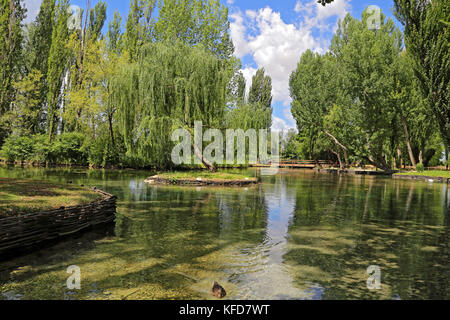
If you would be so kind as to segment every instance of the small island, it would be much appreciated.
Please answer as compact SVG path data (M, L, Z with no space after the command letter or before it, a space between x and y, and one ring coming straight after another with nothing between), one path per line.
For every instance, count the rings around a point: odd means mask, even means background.
M220 172L198 171L186 171L184 172L168 172L159 174L148 178L145 182L149 184L185 185L196 186L208 185L211 186L248 186L260 183L260 179L258 178L243 174Z

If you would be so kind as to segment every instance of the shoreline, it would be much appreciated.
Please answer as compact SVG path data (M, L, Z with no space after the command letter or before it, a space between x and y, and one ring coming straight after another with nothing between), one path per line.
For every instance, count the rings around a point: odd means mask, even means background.
M418 175L407 175L395 174L391 177L394 179L403 180L416 180L433 182L446 183L450 183L450 179L449 178L441 177L426 176Z
M325 174L343 174L353 176L361 175L362 176L369 176L392 177L392 179L407 180L412 180L431 181L441 183L450 183L450 178L442 177L418 175L405 175L398 171L387 173L381 171L350 169L328 168L319 168L292 169L290 170L305 170ZM142 168L120 167L113 166L101 168L81 165L59 164L30 163L26 161L22 164L20 162L10 163L0 160L0 166L24 168L40 168L63 169L73 168L74 169L85 169L121 171L156 171L156 168ZM192 179L181 179L179 183L171 182L167 179L160 178L153 182L154 183L169 185L213 186L216 185L220 186L247 185L257 184L260 182L239 180L234 183L225 183L221 181L213 179L209 180L199 181ZM253 166L241 167L243 166L228 167L224 166L217 168L225 170L259 168ZM192 171L206 171L206 169L200 168L178 168L172 172L181 171L187 172ZM148 183L149 180L156 180L150 177L144 181Z

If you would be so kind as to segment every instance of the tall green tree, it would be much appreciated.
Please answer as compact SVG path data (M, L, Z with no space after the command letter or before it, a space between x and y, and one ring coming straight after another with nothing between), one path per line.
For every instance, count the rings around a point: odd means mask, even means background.
M58 0L55 13L56 22L52 34L52 41L49 54L47 78L49 88L47 98L48 102L47 115L47 126L49 141L53 141L52 140L57 128L58 117L57 112L60 104L64 98L64 94L61 89L64 77L68 68L67 64L69 59L70 52L66 45L69 38L68 20L70 16L68 12L69 4L69 0Z
M111 102L119 108L118 116L120 121L120 129L123 136L127 150L127 156L134 159L141 165L155 164L161 167L171 166L170 153L172 146L170 139L172 129L185 128L189 130L193 129L195 121L202 121L204 126L212 128L220 128L223 123L226 111L227 86L230 80L230 75L227 69L226 62L219 59L202 46L191 47L179 42L174 45L161 43L148 44L143 47L138 62L129 67L125 68L114 84L114 100Z
M415 73L418 79L424 96L427 100L430 109L436 118L442 138L448 154L450 144L450 105L449 101L450 93L450 52L449 48L450 30L449 26L450 18L450 2L446 0L435 0L431 1L423 0L394 0L395 6L395 16L405 25L405 41L407 51L412 58L413 65Z
M366 160L377 167L386 171L391 171L393 154L391 146L387 146L386 142L393 137L392 126L395 110L393 101L389 94L392 90L395 61L402 49L402 38L400 30L396 28L392 19L388 19L381 13L380 29L371 31L368 27L368 21L370 14L367 9L363 12L362 21L353 18L349 15L342 21L332 41L331 52L336 56L339 68L337 74L343 75L343 86L346 92L357 105L359 112L360 126L364 133L362 137L365 141L365 154L361 154Z
M23 21L25 17L26 11L20 0L1 0L0 5L1 10L0 13L0 84L0 115L8 110L14 96L13 83L17 78L21 71L23 36Z
M249 91L248 102L251 105L253 105L254 109L261 110L256 113L262 112L263 114L268 113L272 114L272 81L271 77L265 74L264 68L260 68L253 77L251 86ZM266 123L261 128L265 129L270 128L271 124L271 118L262 117L266 119Z
M32 75L38 71L41 75L40 81L36 89L39 93L38 102L33 106L37 109L34 112L36 116L33 122L31 130L32 133L37 133L41 131L40 125L41 117L42 119L41 113L44 109L47 100L48 90L47 72L48 72L50 50L52 41L52 34L55 22L55 10L56 0L44 0L41 4L40 9L35 21L32 24L32 30L27 48L30 53L29 71Z
M243 104L245 103L246 85L246 80L242 72L241 71L237 71L230 82L229 87L229 102L236 105Z
M202 44L209 50L222 59L229 60L234 52L234 48L229 33L230 23L228 17L228 8L222 5L219 0L164 0L159 8L159 18L155 24L155 32L154 36L157 41L176 41L181 40L185 43L191 45Z
M107 48L109 52L113 52L117 54L121 53L122 47L123 35L121 31L122 22L122 18L119 12L115 10L113 20L109 22L108 30L106 38L107 38Z
M126 50L129 52L130 59L135 61L137 60L140 47L146 43L152 41L153 37L154 21L152 18L157 5L156 0L130 0L130 8L126 24L126 31L124 37L124 42Z
M253 77L251 86L249 92L248 103L259 103L263 104L267 108L271 108L272 104L272 81L269 75L265 75L265 68L260 68Z

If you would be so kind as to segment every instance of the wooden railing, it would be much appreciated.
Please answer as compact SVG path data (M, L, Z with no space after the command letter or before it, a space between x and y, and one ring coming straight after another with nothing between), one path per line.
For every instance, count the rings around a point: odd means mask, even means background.
M281 159L279 163L280 168L281 167L296 168L314 168L320 166L331 166L336 165L333 161L323 160L293 160ZM255 166L259 166L263 167L267 165L257 165Z

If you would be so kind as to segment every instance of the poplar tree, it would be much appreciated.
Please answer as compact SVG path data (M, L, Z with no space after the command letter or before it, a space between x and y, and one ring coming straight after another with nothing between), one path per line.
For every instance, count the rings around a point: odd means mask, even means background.
M272 81L270 76L266 75L264 68L258 69L255 75L252 79L252 84L249 91L248 103L253 106L254 110L256 114L260 113L260 112L264 114L268 112L272 113ZM268 129L271 125L271 118L264 117L265 121L263 127L257 129Z
M26 10L22 5L20 0L1 0L0 5L1 10L0 13L0 84L0 115L8 110L14 96L13 83L17 78L21 71L23 36L23 21L25 17Z
M47 98L48 102L47 117L47 124L49 140L51 142L54 134L55 134L57 122L57 112L60 101L64 98L64 94L61 93L61 89L67 66L68 58L70 52L66 46L66 44L69 38L68 21L70 15L68 12L69 4L69 0L58 0L55 15L56 20L52 35L52 41L49 54L47 78L49 87Z
M438 123L440 132L447 154L450 147L450 61L450 50L449 46L450 32L449 24L450 22L450 2L447 0L435 0L431 1L423 0L395 0L395 14L405 27L405 41L407 51L412 58L413 66L415 74L419 81L422 92L428 103L428 107L434 115Z
M41 113L45 106L47 100L48 90L47 72L48 72L50 50L52 42L52 34L55 21L55 10L56 0L43 0L38 14L35 21L32 24L33 30L28 48L31 56L29 70L31 74L38 72L41 76L40 81L37 85L36 89L39 94L37 103L34 106L36 110L34 110L36 117L33 121L33 124L31 132L36 133L40 131L39 127L41 118Z
M22 29L22 22L25 17L26 9L21 5L20 0L0 0L0 88L0 145L2 144L7 134L7 119L2 119L2 116L9 111L12 100L13 101L15 91L13 87L14 80L17 80L21 71L23 34Z
M255 75L252 79L252 84L250 88L248 101L251 103L259 103L263 104L267 109L271 108L272 102L272 81L269 75L265 75L264 67L257 70Z

